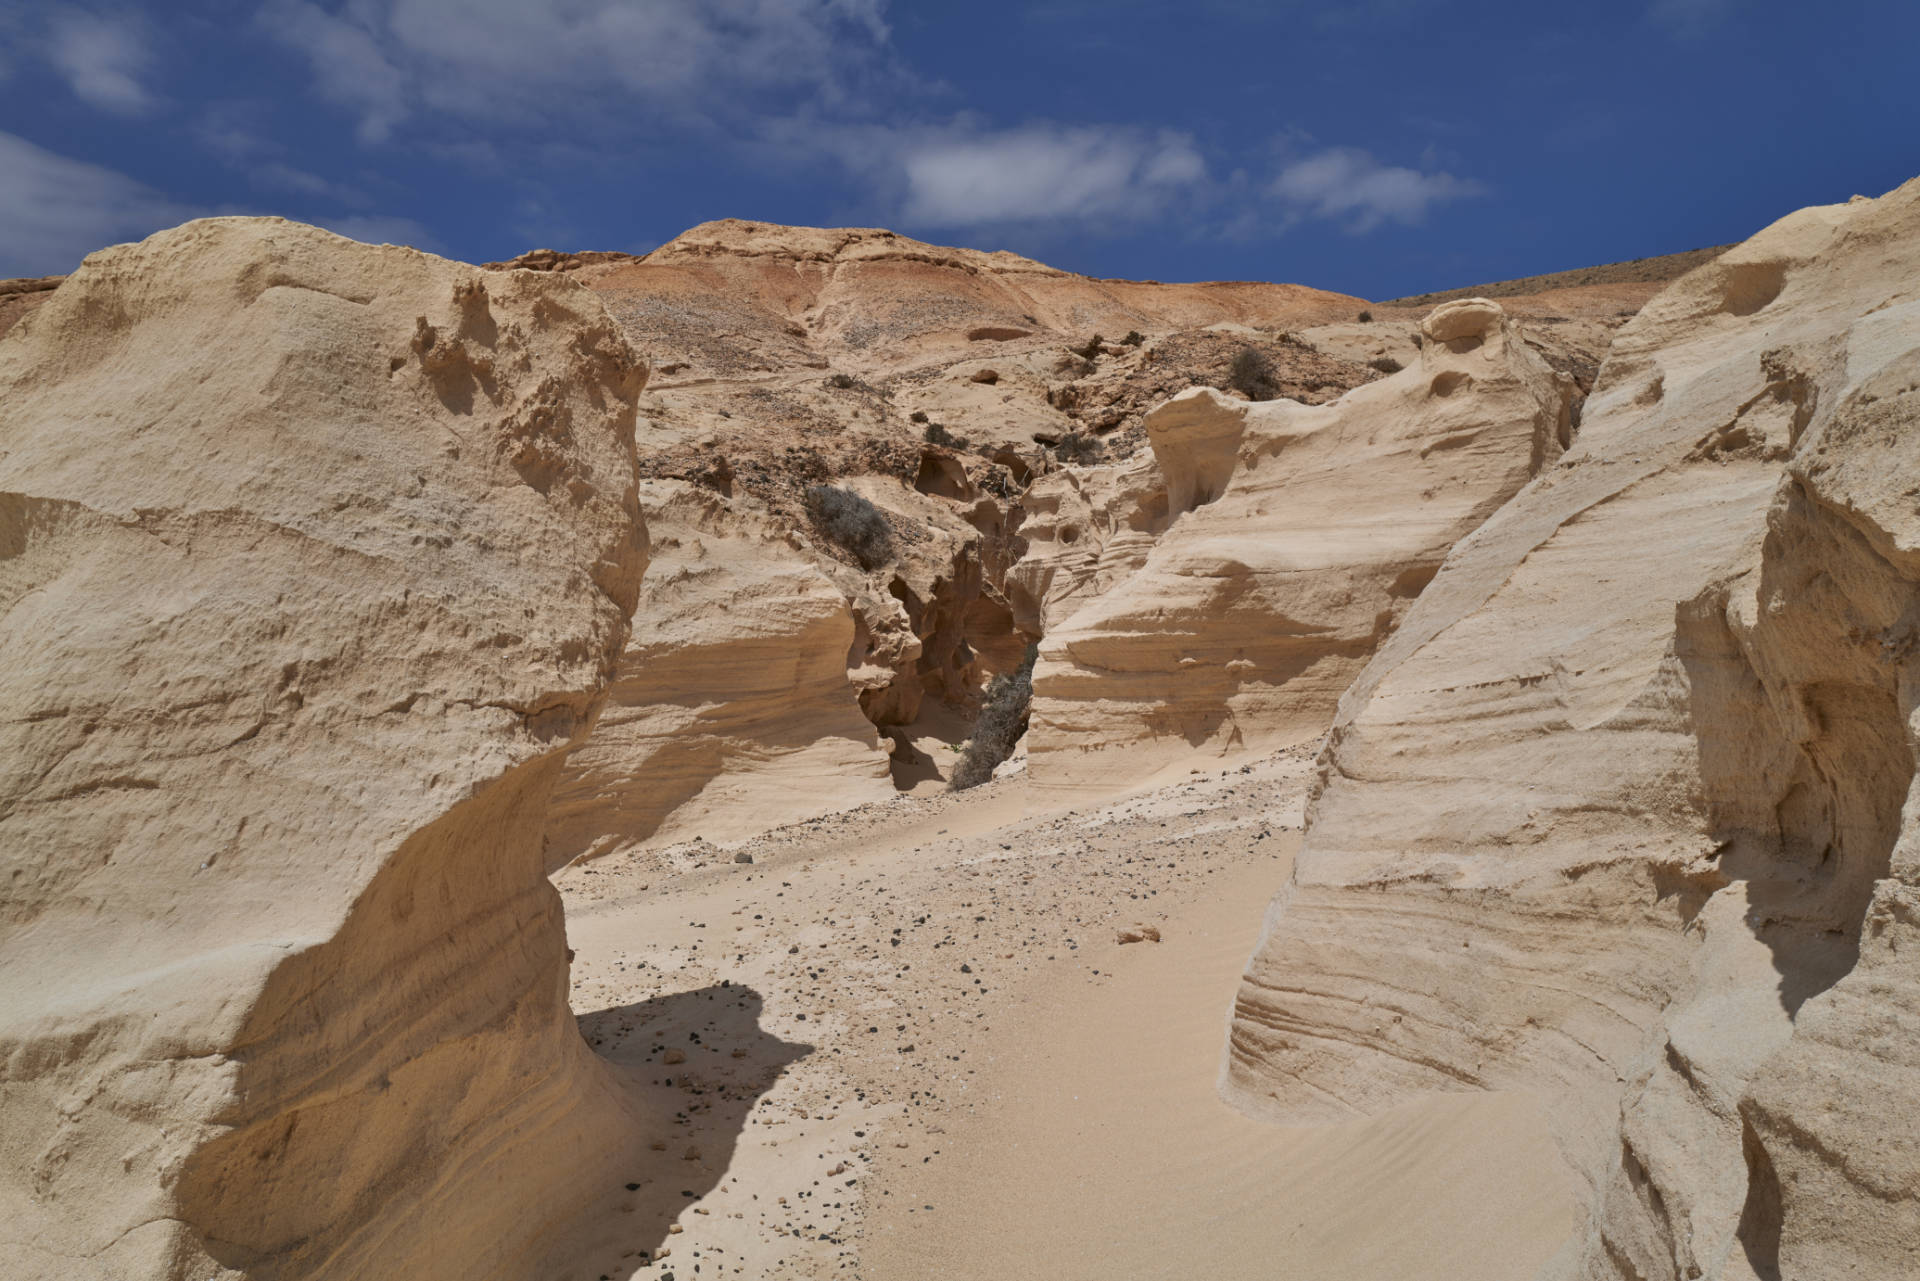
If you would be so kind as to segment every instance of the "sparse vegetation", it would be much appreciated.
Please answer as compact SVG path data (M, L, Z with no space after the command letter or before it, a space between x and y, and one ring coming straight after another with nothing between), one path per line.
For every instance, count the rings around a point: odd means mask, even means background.
M1029 643L1021 665L1012 672L996 676L989 684L973 732L961 752L949 782L949 791L965 790L991 780L995 767L1008 758L1027 728L1032 689L1032 674L1037 655L1037 644Z
M1124 345L1137 347L1143 344L1145 340L1143 335L1137 330L1130 330L1126 336L1121 340Z
M830 374L824 381L824 385L829 389L844 390L850 390L855 388L859 385L859 381L851 375L843 372Z
M1099 333L1095 333L1085 345L1080 347L1069 347L1069 351L1085 360L1091 362L1096 360L1099 355L1104 341Z
M823 533L854 556L863 568L871 570L885 563L891 555L893 542L892 529L884 514L865 497L851 490L831 485L817 484L807 487L806 498L808 509Z
M985 471L979 481L980 489L1003 499L1012 499L1021 492L1021 488L1007 467L995 465Z
M1394 357L1382 355L1367 362L1369 367L1383 374L1391 374L1399 372L1404 368L1403 364Z
M1076 431L1071 431L1064 435L1053 447L1055 458L1061 462L1088 465L1104 461L1106 454L1105 444L1094 436Z
M1357 319L1359 323L1371 323L1373 320L1373 315L1370 310L1363 310L1358 313Z
M971 445L968 439L954 434L941 423L928 421L923 433L923 440L928 443L962 451Z
M1229 389L1239 392L1250 400L1263 401L1274 399L1279 393L1279 382L1269 357L1258 348L1247 346L1235 354L1231 363L1227 383Z

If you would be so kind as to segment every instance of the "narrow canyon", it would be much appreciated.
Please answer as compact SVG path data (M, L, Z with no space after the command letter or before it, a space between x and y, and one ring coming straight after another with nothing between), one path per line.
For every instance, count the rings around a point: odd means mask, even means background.
M1567 278L1379 302L1292 284L1123 282L878 230L709 221L646 253L537 251L482 267L273 218L210 217L91 254L72 276L0 282L0 1241L15 1278L510 1279L1332 1277L1491 1281L1897 1281L1920 1264L1920 178L1882 196L1793 211L1740 243Z

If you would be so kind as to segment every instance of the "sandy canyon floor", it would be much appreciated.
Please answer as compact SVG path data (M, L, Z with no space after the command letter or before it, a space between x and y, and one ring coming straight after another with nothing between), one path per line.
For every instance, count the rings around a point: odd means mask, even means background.
M634 1158L634 1185L612 1191L604 1242L571 1276L616 1277L1089 1278L1531 1278L1574 1228L1573 1188L1534 1097L1486 1094L1432 1099L1373 1119L1313 1130L1273 1126L1231 1110L1214 1092L1232 995L1269 899L1290 873L1312 754L1300 748L1074 808L1053 808L1018 776L957 796L913 796L774 832L727 851L700 842L569 868L559 876L575 958L573 1001L584 1034L675 1127ZM1161 941L1119 942L1142 925ZM679 1159L661 1175L660 1149Z

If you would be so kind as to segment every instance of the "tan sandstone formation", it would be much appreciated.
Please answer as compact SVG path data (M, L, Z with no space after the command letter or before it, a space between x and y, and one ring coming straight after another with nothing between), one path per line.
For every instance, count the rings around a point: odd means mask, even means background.
M555 794L548 837L550 865L606 854L636 843L703 838L720 842L892 796L887 754L858 702L860 670L848 671L856 633L855 615L841 587L772 523L734 512L724 497L685 481L648 480L641 485L641 504L654 555L609 702L589 740L571 754ZM885 684L893 671L873 672Z
M345 1278L532 1276L547 1270L633 1158L635 1120L611 1071L583 1045L567 1007L567 940L539 852L546 797L568 748L591 724L626 636L646 553L634 497L633 411L646 372L593 295L564 279L485 272L409 250L370 247L277 219L204 220L95 255L0 343L0 853L6 869L0 944L0 1219L12 1278Z
M1224 1088L1240 1105L1296 1121L1372 1112L1422 1090L1526 1089L1554 1099L1568 1163L1590 1186L1590 1224L1547 1273L1554 1278L1886 1278L1920 1275L1920 806L1912 797L1920 664L1920 189L1916 181L1882 198L1794 213L1666 289L1616 336L1572 452L1462 543L1342 702L1293 879L1273 905L1236 1006Z
M989 675L1017 666L1044 619L1126 578L1165 527L1165 488L1141 425L1148 410L1192 386L1228 387L1235 357L1251 349L1268 362L1262 395L1322 404L1417 359L1418 313L1403 309L1360 324L1364 300L1284 284L1096 281L1014 255L933 246L882 230L799 228L727 219L694 228L645 256L537 251L502 266L567 275L599 293L637 348L657 357L656 376L639 405L650 447L640 465L648 486L697 486L702 567L694 579L663 572L635 620L637 677L623 679L595 740L577 754L553 835L552 858L704 837L724 844L776 824L876 799L874 758L843 718L851 701L888 743L897 788L940 787ZM847 486L877 504L895 533L888 563L868 567L835 545L806 500L818 484ZM1587 368L1620 311L1611 295L1599 309L1575 301L1545 309L1523 337L1557 367ZM762 679L741 679L745 644L803 671L791 711ZM706 604L730 599L726 565L738 555L751 608L722 620ZM851 617L853 638L843 645L828 615ZM680 487L675 507L692 512L696 490ZM841 591L839 610L820 593L824 582Z
M1146 419L1160 488L1132 469L1102 479L1114 496L1098 506L1086 496L1102 482L1075 480L1036 497L1033 566L1016 572L1026 613L1039 615L1047 631L1034 681L1029 763L1037 783L1127 782L1200 753L1271 749L1322 733L1339 696L1433 574L1451 547L1557 457L1569 440L1572 387L1519 340L1496 303L1465 299L1427 316L1417 364L1323 406L1281 400L1253 403L1203 388L1181 393Z

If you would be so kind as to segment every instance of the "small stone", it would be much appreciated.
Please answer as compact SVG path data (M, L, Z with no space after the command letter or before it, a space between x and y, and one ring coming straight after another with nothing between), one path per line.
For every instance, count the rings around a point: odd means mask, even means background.
M662 1056L662 1062L667 1065L676 1065L686 1062L686 1055L684 1051L677 1048L673 1048L665 1051Z
M754 863L754 858L752 854L747 852L742 851L735 854L733 861L737 864L745 864L750 865Z

